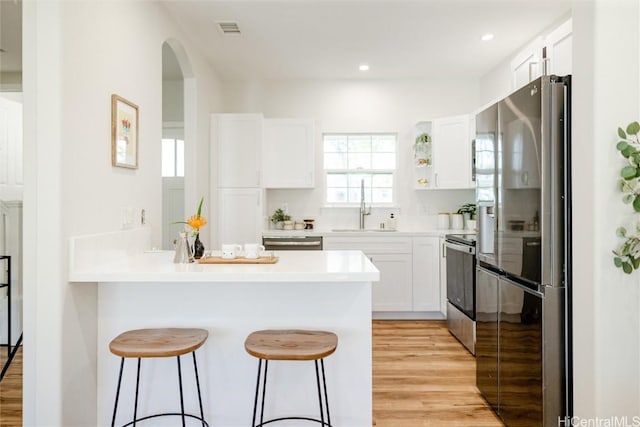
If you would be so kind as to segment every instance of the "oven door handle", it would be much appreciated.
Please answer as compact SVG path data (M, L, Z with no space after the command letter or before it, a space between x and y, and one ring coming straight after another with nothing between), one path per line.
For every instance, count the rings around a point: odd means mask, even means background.
M311 241L277 241L265 240L265 245L272 246L320 246L322 242L317 240Z
M471 246L460 244L454 243L449 241L445 241L445 246L450 249L457 251L466 253L471 254L475 254L475 248Z

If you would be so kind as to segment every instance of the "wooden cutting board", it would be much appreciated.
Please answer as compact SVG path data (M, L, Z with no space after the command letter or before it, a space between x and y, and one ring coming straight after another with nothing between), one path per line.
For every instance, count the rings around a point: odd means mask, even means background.
M211 256L199 259L197 263L204 264L276 264L280 258L276 256L272 257L247 258L243 257L237 257L233 259L225 259L221 257L215 256Z

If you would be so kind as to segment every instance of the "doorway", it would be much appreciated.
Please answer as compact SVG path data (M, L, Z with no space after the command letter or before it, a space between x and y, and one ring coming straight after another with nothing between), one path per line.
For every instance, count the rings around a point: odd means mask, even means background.
M162 249L168 250L173 249L175 239L183 226L177 221L185 221L184 160L185 147L184 140L184 78L180 65L173 49L166 41L162 47L162 121L163 125L162 142Z

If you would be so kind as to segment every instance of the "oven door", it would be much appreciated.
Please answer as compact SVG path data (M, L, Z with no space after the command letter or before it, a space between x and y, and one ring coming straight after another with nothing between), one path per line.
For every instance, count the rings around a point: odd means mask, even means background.
M447 274L446 278L447 286L447 297L450 303L460 310L472 320L476 320L475 299L475 247L461 244L449 241L445 241L446 251L446 266Z

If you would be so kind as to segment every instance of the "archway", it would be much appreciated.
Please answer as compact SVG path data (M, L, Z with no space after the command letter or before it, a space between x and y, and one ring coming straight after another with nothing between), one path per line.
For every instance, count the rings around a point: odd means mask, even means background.
M194 149L195 121L193 117L195 97L195 86L192 68L185 51L180 43L174 39L169 39L162 44L162 168L161 176L162 184L162 249L172 249L174 240L183 226L174 222L185 220L185 206L191 206L194 196L187 190L193 178L194 169L191 167Z

